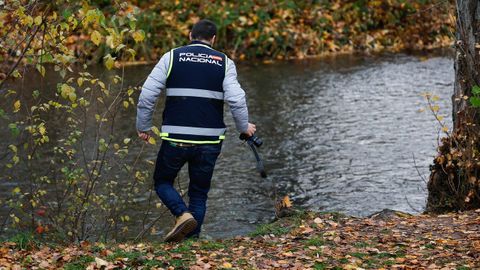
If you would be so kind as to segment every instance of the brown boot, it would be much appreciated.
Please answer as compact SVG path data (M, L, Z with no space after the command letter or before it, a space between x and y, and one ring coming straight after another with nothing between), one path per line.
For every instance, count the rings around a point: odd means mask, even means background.
M185 236L186 235L194 230L195 230L196 226L197 226L197 222L192 215L188 212L184 212L183 214L176 218L176 222L174 227L166 236L164 240L166 242L178 242L183 240Z

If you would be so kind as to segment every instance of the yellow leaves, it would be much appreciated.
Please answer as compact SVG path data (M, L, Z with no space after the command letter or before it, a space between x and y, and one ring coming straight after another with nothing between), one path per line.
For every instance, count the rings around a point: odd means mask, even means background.
M127 49L127 52L129 52L131 56L131 58L133 61L136 55L136 51L135 50L130 48L131 49Z
M96 257L95 260L96 267L100 269L109 266L109 263L106 261L100 258Z
M16 154L18 151L17 146L13 145L9 145L8 147L12 152Z
M66 84L62 84L60 88L60 93L63 99L68 99L72 102L75 102L77 97L75 92L75 88Z
M139 43L143 41L145 37L145 32L142 30L138 30L134 32L133 31L132 36L133 38L136 43Z
M105 83L99 80L98 82L97 80L97 84L102 88L100 89L106 89Z
M46 128L43 122L42 124L38 126L38 130L39 132L42 136L46 134Z
M229 269L233 267L233 265L232 264L228 262L224 262L222 266L224 268Z
M34 21L33 17L32 17L28 15L25 16L20 19L21 24L27 26L32 26L34 22Z
M22 76L18 70L15 70L12 74L12 75L14 78L18 78L22 77Z
M283 200L282 198L282 203L284 207L288 208L292 207L292 204L290 199L289 196L284 196Z
M116 58L114 58L109 54L104 57L104 64L107 69L110 70L114 67L115 59Z
M123 101L123 105L125 109L128 109L129 105L129 102L127 101Z
M446 126L443 126L441 130L444 132L448 132L449 130L450 129Z
M106 139L101 138L98 143L98 150L103 153L104 151L105 153L108 149L108 145L105 140Z
M109 33L110 33L106 38L106 45L110 47L111 49L115 49L117 47L122 44L122 35L121 35L117 33L112 29L109 29Z
M36 67L37 71L39 71L39 73L43 76L41 77L45 77L45 69L43 65L37 64Z
M12 214L10 216L14 222L15 223L19 223L20 221L20 220L16 215Z
M151 130L155 135L160 136L160 132L158 128L155 126L154 125L151 129Z
M430 106L431 110L434 112L438 112L440 108L438 105L432 105L434 106Z
M102 40L102 36L98 31L94 30L91 35L90 38L93 43L97 46L99 46L99 44L100 44Z
M37 16L36 18L35 16L34 23L34 24L38 26L39 25L42 23L42 17L41 16Z
M14 102L13 107L13 112L18 112L20 109L21 104L20 100L18 100Z
M151 137L149 137L148 142L149 144L156 145L156 141L155 138Z
M241 16L237 19L239 20L241 25L246 25L248 20L247 21L247 17L243 16Z
M77 77L77 83L80 88L83 84L84 80L84 78L83 77L79 77L78 79Z
M87 28L90 23L100 23L100 19L103 17L103 13L100 10L96 9L91 9L86 12L85 16L82 21L83 23L84 28Z
M12 191L12 193L13 195L18 194L22 191L21 190L20 187L15 187Z

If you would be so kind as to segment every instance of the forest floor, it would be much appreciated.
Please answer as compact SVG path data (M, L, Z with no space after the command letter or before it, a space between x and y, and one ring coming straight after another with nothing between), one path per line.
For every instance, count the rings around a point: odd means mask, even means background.
M220 240L189 240L179 244L139 243L108 244L83 242L79 245L64 246L44 245L27 245L18 242L5 242L0 245L0 269L187 269L377 269L480 269L480 210L438 215L410 215L393 211L385 211L368 218L349 217L334 213L299 212L287 218L283 218L273 223L261 226L249 236Z

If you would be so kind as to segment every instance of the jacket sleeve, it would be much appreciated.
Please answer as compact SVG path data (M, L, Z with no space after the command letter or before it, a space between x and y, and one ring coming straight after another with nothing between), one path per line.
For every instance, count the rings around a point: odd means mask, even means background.
M152 119L155 106L161 91L165 89L170 59L170 53L167 53L162 56L160 60L149 75L142 87L141 93L138 101L137 108L136 127L138 131L149 131L152 126Z
M245 91L241 87L237 79L237 73L236 69L235 64L231 59L227 58L226 60L227 68L225 76L223 83L224 96L224 100L228 103L234 120L236 125L237 130L241 133L247 132L248 126L248 112L245 95Z

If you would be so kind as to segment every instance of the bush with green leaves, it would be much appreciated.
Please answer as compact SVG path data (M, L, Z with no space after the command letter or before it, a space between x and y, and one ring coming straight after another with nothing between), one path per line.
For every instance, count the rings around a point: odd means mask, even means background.
M87 1L8 1L0 12L0 19L4 24L1 29L0 51L2 74L0 85L0 123L5 127L0 145L0 184L8 189L1 191L8 196L0 197L0 228L1 232L23 230L60 240L72 241L114 239L127 230L134 221L125 213L134 206L139 195L150 196L152 162L146 162L142 156L143 147L137 138L135 128L126 137L118 135L122 115L135 113L135 96L139 91L139 86L125 84L122 62L135 60L136 48L144 41L145 34L135 26L139 10L133 9L125 2L113 2L109 14L105 13ZM80 49L88 46L97 47L106 71L101 77L89 72L89 66L98 64ZM24 89L21 83L33 73L39 74L38 89ZM47 84L46 80L57 81L56 85ZM150 209L142 209L146 216L151 213ZM130 150L133 145L136 150L133 154Z

